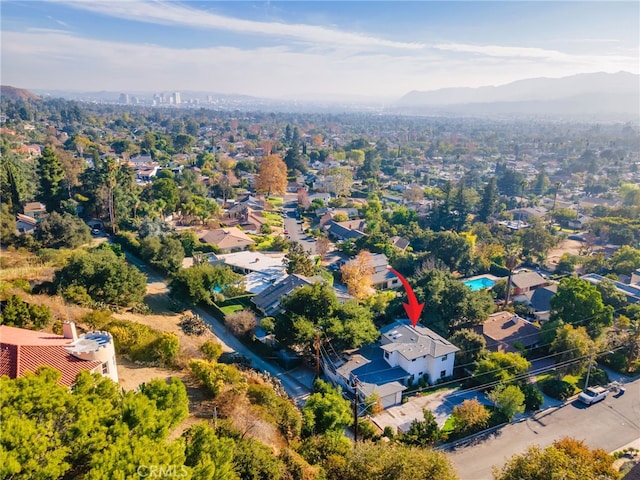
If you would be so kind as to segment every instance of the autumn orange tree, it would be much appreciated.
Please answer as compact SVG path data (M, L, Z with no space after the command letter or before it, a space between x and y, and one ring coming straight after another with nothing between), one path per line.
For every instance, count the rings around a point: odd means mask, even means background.
M286 190L287 180L287 167L283 160L278 155L269 155L264 158L260 164L260 170L256 185L256 190L260 193L265 193L268 197L272 194L284 194Z
M368 250L363 250L358 253L356 257L341 267L342 280L347 287L348 293L360 301L366 299L374 292L372 279L374 270L371 264L372 255Z
M512 456L501 469L494 468L493 473L495 480L532 480L558 478L569 479L582 479L586 478L612 480L619 478L619 474L613 467L614 458L601 449L591 449L582 441L566 437L556 441L550 446L543 449L536 445L530 446L524 454Z

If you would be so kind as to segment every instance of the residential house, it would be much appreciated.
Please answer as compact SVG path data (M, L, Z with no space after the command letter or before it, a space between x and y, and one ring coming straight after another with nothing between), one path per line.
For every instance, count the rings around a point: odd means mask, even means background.
M21 234L26 233L33 233L38 223L36 219L30 216L18 213L16 216L16 227L17 231Z
M307 277L296 274L289 274L281 280L267 288L252 298L251 300L264 316L273 316L281 312L283 307L281 303L283 299L290 295L293 291L300 287L310 285L325 280L320 276Z
M245 250L250 246L255 244L255 241L242 231L235 227L229 227L210 230L200 236L200 241L206 243L212 244L217 246L221 253L227 253Z
M41 155L41 147L38 145L23 145L18 148L11 150L15 153L18 153L27 155L29 157L37 157Z
M583 215L579 215L577 219L570 220L568 223L568 227L576 230L580 230L585 229L587 225L592 219L592 217Z
M593 208L598 206L602 206L612 208L616 207L620 205L620 199L613 199L598 197L585 196L579 199L578 203L580 208Z
M478 332L486 339L486 348L491 351L508 352L519 352L522 348L531 349L539 345L540 339L540 329L528 321L508 311L502 311L490 315L481 326L477 327Z
M272 285L282 280L286 275L286 268L283 262L286 254L279 252L258 252L243 251L239 252L226 254L209 254L209 262L213 265L228 265L234 272L244 275L245 290L250 293L258 294L265 290Z
M336 359L324 358L324 372L332 381L340 384L352 392L357 385L360 397L366 398L376 393L379 397L382 405L385 408L401 403L402 393L409 385L423 379L432 384L438 380L452 375L455 361L455 354L459 349L446 340L429 329L418 325L412 326L408 319L401 319L382 329L379 342L361 348L344 359Z
M364 232L366 225L366 220L351 220L343 222L338 222L332 221L324 227L326 232L329 237L337 241L354 240L366 236Z
M370 254L368 265L373 271L372 280L373 287L379 290L393 289L402 286L397 276L390 271L389 268L388 258L383 254ZM348 264L355 260L351 260L345 263Z
M28 202L23 206L24 215L34 218L39 221L47 215L47 213L45 205L39 202Z
M228 211L229 216L235 216L241 214L245 211L247 207L255 211L261 211L265 209L265 202L264 198L251 195L247 195L247 196L240 200L235 203Z
M390 240L391 244L396 248L403 252L404 252L409 245L410 241L402 237L398 236L393 236Z
M429 384L434 384L437 380L454 375L453 371L455 359L455 354L459 349L442 337L428 328L418 325L414 326L407 320L402 319L397 321L381 330L381 348L384 352L385 361L392 367L399 366L408 373L415 382L426 375Z
M63 335L12 327L4 325L0 327L0 375L6 375L10 378L17 378L23 376L27 372L34 372L41 366L49 366L59 370L62 374L59 383L66 386L71 386L80 372L87 371L100 374L118 383L118 376L114 343L111 334L107 332L97 331L78 336L76 332L75 324L67 321L63 326Z
M530 218L543 218L547 215L548 211L545 207L539 206L534 207L529 207L514 209L509 212L512 213L514 220L527 220Z
M511 278L513 291L513 297L514 301L520 301L516 298L538 288L541 288L550 285L550 281L538 273L536 272L522 272L514 274Z
M551 309L551 299L557 292L557 284L552 284L544 287L537 288L526 293L521 300L527 300L525 303L531 310L536 320L543 322L548 321Z
M625 295L626 299L630 303L640 303L640 283L631 284L633 283L626 284L619 281L613 281L615 287L617 291ZM595 285L601 282L605 277L603 277L594 273L590 273L581 277L581 279L585 280Z

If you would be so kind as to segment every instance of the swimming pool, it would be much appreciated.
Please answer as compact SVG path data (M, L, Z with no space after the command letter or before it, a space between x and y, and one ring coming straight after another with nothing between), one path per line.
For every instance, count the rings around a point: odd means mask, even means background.
M463 282L466 285L473 291L491 288L495 285L496 281L492 279L485 277L480 277L474 279Z

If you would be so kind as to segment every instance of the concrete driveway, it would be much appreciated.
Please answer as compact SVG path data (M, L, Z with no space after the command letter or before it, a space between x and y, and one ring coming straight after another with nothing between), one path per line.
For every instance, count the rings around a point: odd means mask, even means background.
M476 398L481 403L487 405L491 404L481 392L468 392L457 390L444 390L430 395L412 397L404 404L392 407L373 417L372 420L379 428L383 429L387 426L391 426L396 432L402 432L408 429L413 420L418 420L422 421L424 419L423 410L428 409L433 413L439 426L442 427L452 412L455 406L461 404L464 400Z

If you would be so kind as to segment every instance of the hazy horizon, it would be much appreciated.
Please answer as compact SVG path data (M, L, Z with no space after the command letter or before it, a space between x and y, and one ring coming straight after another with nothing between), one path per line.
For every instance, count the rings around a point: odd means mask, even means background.
M411 91L428 91L443 88L497 86L528 78L558 78L583 73L640 73L638 50L640 42L640 4L636 2L260 2L187 2L113 1L109 2L25 1L2 1L2 84L41 91L96 92L146 92L195 91L279 99L314 98L365 98L386 101L397 99Z

